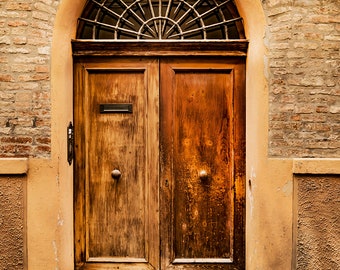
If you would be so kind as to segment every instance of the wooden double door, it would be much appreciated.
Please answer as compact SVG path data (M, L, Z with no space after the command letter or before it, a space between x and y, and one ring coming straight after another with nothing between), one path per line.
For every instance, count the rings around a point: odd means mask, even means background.
M75 180L74 185L75 239L75 265L76 269L212 269L245 269L245 263L245 109L245 59L241 57L184 57L81 57L74 60Z

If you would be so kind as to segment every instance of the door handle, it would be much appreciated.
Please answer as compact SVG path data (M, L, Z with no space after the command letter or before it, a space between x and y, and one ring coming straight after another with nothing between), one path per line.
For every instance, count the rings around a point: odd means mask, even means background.
M202 180L204 180L208 178L208 172L205 170L201 170L199 173L199 178Z
M122 174L121 173L118 169L114 169L111 173L112 178L115 180L119 180Z

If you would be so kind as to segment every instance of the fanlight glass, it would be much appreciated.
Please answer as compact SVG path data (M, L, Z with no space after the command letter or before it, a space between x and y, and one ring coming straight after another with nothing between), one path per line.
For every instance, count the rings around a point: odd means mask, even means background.
M157 1L151 0L88 0L86 4L83 12L78 22L77 39L108 39L119 40L123 39L162 40L213 40L244 39L244 34L242 18L239 15L233 0L161 0Z

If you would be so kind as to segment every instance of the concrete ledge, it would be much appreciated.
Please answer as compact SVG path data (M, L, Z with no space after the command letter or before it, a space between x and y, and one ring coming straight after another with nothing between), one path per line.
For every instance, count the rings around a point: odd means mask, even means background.
M0 174L26 174L28 171L28 158L0 158Z
M306 159L303 158L299 159L293 159L293 173L296 174L340 174L340 158L328 158L320 159L314 158Z

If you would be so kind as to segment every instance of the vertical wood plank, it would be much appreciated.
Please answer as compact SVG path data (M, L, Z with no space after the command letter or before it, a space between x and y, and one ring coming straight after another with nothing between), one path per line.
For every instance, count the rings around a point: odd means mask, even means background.
M89 127L87 151L88 155L88 192L87 196L88 254L89 258L94 257L122 257L145 258L145 202L146 156L146 131L145 106L146 102L145 83L145 69L135 71L131 70L89 70L88 80L89 88L89 112L87 122ZM118 114L114 113L104 114L99 113L99 105L107 103L133 103L133 114ZM118 180L112 179L111 172L114 168L121 171L123 176Z
M85 236L86 232L85 227L86 222L85 215L85 181L82 180L85 179L85 152L84 138L85 136L84 117L79 117L84 115L84 110L85 98L83 93L85 78L85 73L84 66L81 61L74 62L74 113L75 123L74 128L75 140L74 144L75 150L74 175L74 221L75 225L74 229L75 253L75 262L76 268L82 267L86 261L85 250Z
M108 267L119 267L123 269L178 269L182 267L193 269L244 269L245 159L245 64L243 58L230 58L196 57L181 59L173 57L161 59L160 67L157 58L117 58L95 58L75 62L75 131L76 135L75 190L75 259L79 269L104 269ZM139 104L135 115L116 115L112 122L111 115L99 115L99 103L135 103ZM122 164L117 168L123 170L122 178L116 182L108 175L115 166L115 162ZM206 170L208 175L205 179L198 178L201 170ZM111 90L110 95L104 93Z
M229 70L212 70L197 70L193 69L186 71L177 70L175 77L176 83L173 112L175 121L174 130L173 180L174 184L174 246L175 258L230 258L232 247L233 203L231 191L233 173L232 146L233 139L232 118L232 77ZM207 176L199 177L205 171Z
M76 137L76 169L75 188L75 217L76 255L76 263L79 269L107 269L107 267L119 267L125 269L136 267L140 269L150 269L157 267L159 261L158 206L158 131L157 122L149 122L158 119L158 59L86 59L83 64L75 66L75 74L78 74L79 80L76 84L75 103L78 107L75 111ZM99 113L100 104L112 104L114 103L131 103L134 111L130 114ZM112 169L118 169L123 173L118 181L111 178Z
M244 199L245 153L245 105L244 62L239 59L197 57L184 59L168 58L162 60L160 68L160 116L161 182L161 263L162 269L180 269L185 266L194 269L244 269L244 204L240 203ZM203 170L208 174L205 178L199 176Z

